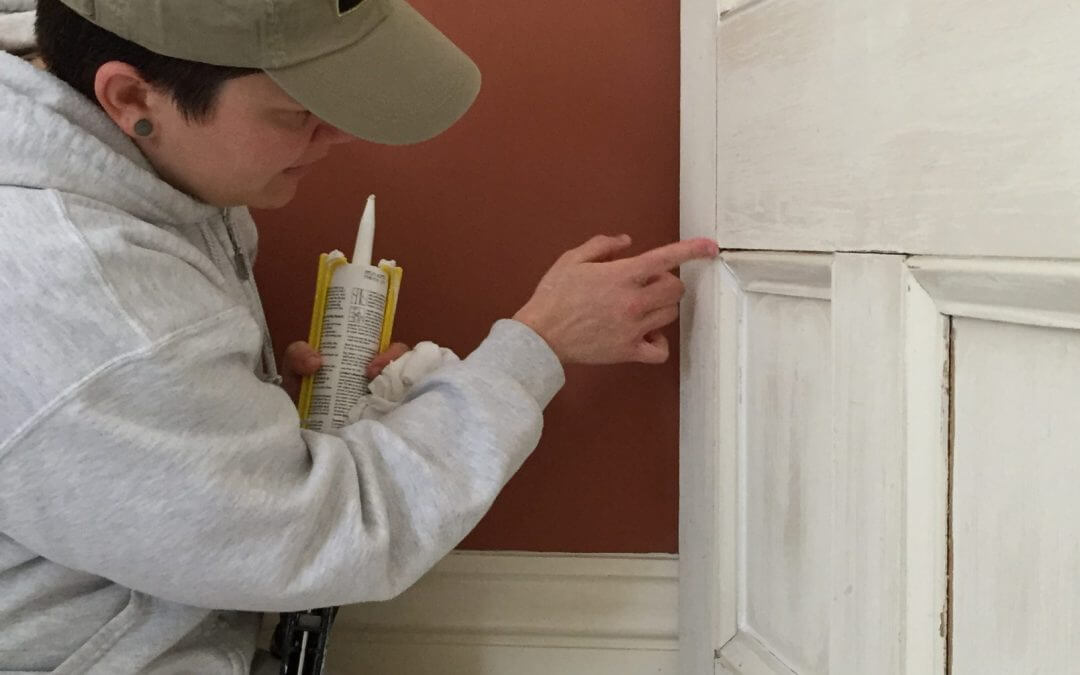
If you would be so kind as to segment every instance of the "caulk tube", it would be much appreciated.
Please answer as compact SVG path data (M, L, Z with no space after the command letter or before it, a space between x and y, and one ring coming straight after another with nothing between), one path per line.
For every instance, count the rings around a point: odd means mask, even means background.
M352 261L344 261L344 256L339 250L327 255L327 264L331 265L332 276L326 292L319 349L324 363L314 376L310 406L304 423L307 428L318 431L331 431L345 425L350 411L361 397L369 393L369 380L366 374L367 367L380 350L386 317L389 282L387 271L370 264L374 231L374 196L369 196L361 221Z

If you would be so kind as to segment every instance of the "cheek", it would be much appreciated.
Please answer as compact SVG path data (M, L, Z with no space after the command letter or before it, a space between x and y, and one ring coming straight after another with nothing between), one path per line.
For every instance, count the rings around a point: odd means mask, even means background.
M302 158L309 140L301 134L286 132L272 125L246 124L215 130L205 138L203 149L218 168L214 173L229 173L235 178L243 176L255 179L260 176L269 176L280 172L298 162Z

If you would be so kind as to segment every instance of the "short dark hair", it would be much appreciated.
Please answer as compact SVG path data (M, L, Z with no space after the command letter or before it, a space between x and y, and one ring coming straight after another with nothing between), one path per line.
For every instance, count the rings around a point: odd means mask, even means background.
M258 69L213 65L165 56L151 51L97 26L57 0L38 0L35 29L39 52L48 70L99 105L94 89L96 73L100 66L110 61L122 61L136 68L147 82L171 95L182 115L189 120L204 122L211 118L220 88L226 80L262 72Z

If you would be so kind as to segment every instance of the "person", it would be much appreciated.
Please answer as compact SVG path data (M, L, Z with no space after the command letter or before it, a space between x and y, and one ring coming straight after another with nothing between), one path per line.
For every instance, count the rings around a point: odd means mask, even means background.
M684 288L672 271L685 261L716 256L715 241L691 239L623 258L630 237L597 235L558 258L519 312L495 322L487 338L464 359L436 369L414 385L401 405L378 420L362 420L331 434L304 430L279 379L251 269L257 233L246 207L272 208L289 202L306 170L336 145L356 137L395 145L436 136L466 112L481 84L475 64L402 0L140 0L38 0L37 37L46 72L14 56L0 53L0 362L7 376L0 406L0 670L69 673L248 673L255 659L259 614L392 598L418 579L467 534L539 441L545 407L564 382L563 363L665 362L669 348L660 330L675 320ZM303 375L317 366L318 356L301 345L287 353L287 369ZM408 348L401 345L374 364L375 370Z

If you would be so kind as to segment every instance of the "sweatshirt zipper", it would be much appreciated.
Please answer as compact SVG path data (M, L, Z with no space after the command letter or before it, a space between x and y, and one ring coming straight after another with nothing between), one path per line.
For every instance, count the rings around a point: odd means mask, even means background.
M238 280L245 282L249 281L250 277L250 270L239 246L231 222L229 218L227 209L222 209L222 217L229 240L233 250L233 264Z
M263 369L267 376L267 381L279 386L283 381L277 370L271 339L257 290L253 288L250 267L237 239L229 216L228 209L222 209L221 215L233 253L232 261L237 278L240 282L248 303L260 325L263 337L262 350Z

